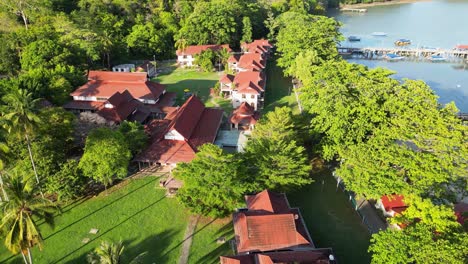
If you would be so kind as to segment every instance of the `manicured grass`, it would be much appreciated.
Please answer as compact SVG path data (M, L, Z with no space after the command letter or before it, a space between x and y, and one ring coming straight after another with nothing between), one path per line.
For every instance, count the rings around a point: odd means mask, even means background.
M223 255L230 255L234 254L230 244L228 241L233 238L233 227L232 220L230 217L225 219L219 219L215 220L206 218L201 218L198 223L193 237L189 260L189 264L212 264L219 263L219 257ZM225 236L226 242L222 244L217 244L217 239Z
M184 101L183 98L185 89L189 89L191 93L196 94L204 102L209 101L209 94L210 88L213 88L216 83L219 79L220 74L216 72L202 72L195 69L189 69L177 68L172 71L159 75L156 79L156 81L166 85L168 91L177 93L177 102L180 106Z
M265 103L263 111L265 113L274 110L275 107L290 106L293 110L294 113L298 113L297 103L293 93L292 92L292 84L290 78L284 77L282 69L276 65L276 61L272 57L268 62L266 70L267 80L265 95Z
M125 246L123 263L128 263L130 259L142 252L148 253L144 259L144 263L177 263L179 257L181 244L188 220L188 215L185 210L176 199L165 198L165 190L156 187L159 181L157 177L148 177L140 179L133 179L125 181L121 185L110 189L108 195L104 192L96 197L81 200L63 208L63 213L56 218L56 227L52 230L45 225L39 225L44 239L43 251L33 248L34 263L86 263L86 254L94 249L104 240L118 241L122 240ZM14 257L1 246L0 255L0 263L22 263L21 256ZM91 228L99 229L98 234L88 234ZM82 243L83 238L90 238L90 243Z
M315 182L308 186L294 192L288 193L288 198L292 207L299 207L303 216L313 241L317 247L332 247L339 263L354 263L361 264L370 262L370 254L366 252L369 245L370 234L351 205L348 198L341 189L336 190L336 182L329 171L325 170L314 175Z

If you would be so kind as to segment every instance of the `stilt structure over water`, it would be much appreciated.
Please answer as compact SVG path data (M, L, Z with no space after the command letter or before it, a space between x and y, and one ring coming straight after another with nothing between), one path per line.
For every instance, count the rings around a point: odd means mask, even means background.
M351 47L338 47L339 54L344 55L355 55L359 56L363 58L372 59L384 59L385 55L390 54L396 54L400 56L409 57L415 59L429 59L433 56L437 55L446 58L446 61L451 62L461 60L468 60L468 50L450 49L442 49L420 48L394 47L387 48L379 47L367 47L363 48Z
M344 12L354 12L363 13L367 12L367 9L363 9L351 8L341 8L340 10Z

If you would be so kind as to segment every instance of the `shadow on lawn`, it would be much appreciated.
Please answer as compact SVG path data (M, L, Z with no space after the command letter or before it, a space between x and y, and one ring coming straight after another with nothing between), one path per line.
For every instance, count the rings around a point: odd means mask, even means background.
M229 254L233 254L229 240L230 240L233 234L233 223L229 222L217 231L213 239L212 243L216 243L216 240L221 237L226 237L226 242L220 245L216 248L199 259L196 263L199 264L211 263L216 264L214 263L219 263L219 257L222 255L226 255L226 252L229 252ZM202 227L197 233L214 222L212 220L211 222Z
M100 238L128 221L139 214L153 206L161 201L166 198L166 196L162 196L162 197L153 202L152 203L137 211L120 222L112 227L104 231L94 238L92 239L87 243L79 247L65 255L59 259L51 263L62 263L64 259L65 259L89 244L90 243L99 239ZM72 263L74 262L69 262Z
M214 87L217 81L218 80L200 79L187 79L183 80L173 83L167 83L167 91L172 92L177 92L176 104L181 104L186 101L183 99L185 89L189 89L191 94L197 95L205 103L209 98L210 88Z
M148 181L148 182L131 191L130 192L123 195L109 203L94 211L80 218L64 227L57 231L44 238L44 241L54 236L68 228L74 225L88 217L102 210L119 201L133 193L134 193L139 190L150 184L155 183L153 182L157 179L155 177L155 180Z

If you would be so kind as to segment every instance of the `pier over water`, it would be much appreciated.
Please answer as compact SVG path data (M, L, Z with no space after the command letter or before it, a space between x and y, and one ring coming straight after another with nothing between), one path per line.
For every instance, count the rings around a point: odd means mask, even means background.
M425 47L418 48L396 47L385 48L381 47L343 47L339 46L341 47L337 47L339 54L344 55L355 55L359 56L363 58L371 59L376 58L374 59L382 58L387 54L396 54L400 56L416 58L429 58L432 56L440 56L444 57L447 61L451 62L459 60L468 60L468 49L461 50L459 49L443 49L423 48Z

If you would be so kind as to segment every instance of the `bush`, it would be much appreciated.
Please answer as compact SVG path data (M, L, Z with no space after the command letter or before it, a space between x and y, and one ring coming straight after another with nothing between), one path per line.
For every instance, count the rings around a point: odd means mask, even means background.
M74 160L69 160L62 164L59 171L54 175L48 177L45 186L47 193L57 195L57 200L61 201L64 200L69 200L80 196L84 192L86 185L86 179L83 175L81 171L78 167L78 161Z

